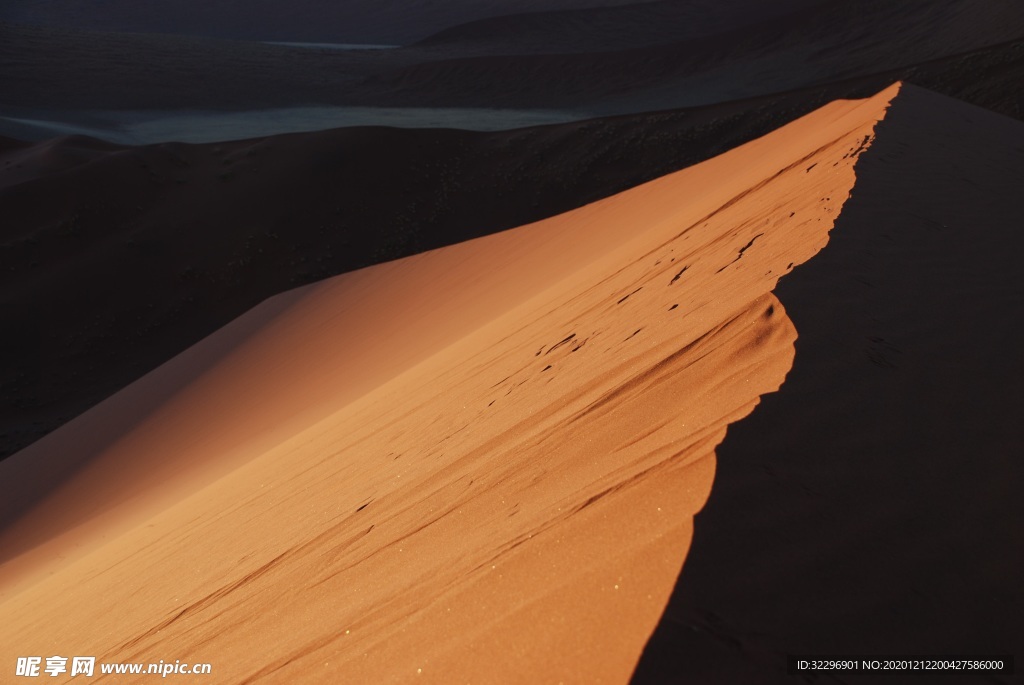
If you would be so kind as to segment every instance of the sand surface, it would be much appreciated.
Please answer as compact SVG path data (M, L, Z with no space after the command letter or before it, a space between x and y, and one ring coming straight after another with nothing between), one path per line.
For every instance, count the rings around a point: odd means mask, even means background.
M338 277L273 298L0 466L5 498L32 492L22 517L2 532L0 661L12 664L16 655L94 654L102 660L212 662L219 682L406 682L621 682L629 677L684 561L694 516L707 497L715 470L714 451L729 424L749 414L762 394L778 389L792 363L796 331L772 291L778 279L819 251L854 182L854 167L896 86L867 101L839 102L713 160L550 220ZM77 465L60 484L46 478L70 459Z

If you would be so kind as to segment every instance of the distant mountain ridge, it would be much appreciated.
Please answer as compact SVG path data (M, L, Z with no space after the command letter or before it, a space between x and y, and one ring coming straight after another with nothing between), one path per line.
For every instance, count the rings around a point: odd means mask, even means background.
M656 28L633 13L636 48L615 50L596 49L605 26L595 19L592 28L560 38L539 23L526 28L520 18L505 18L475 25L488 27L489 39L476 41L470 26L451 30L446 45L452 56L429 59L372 77L384 99L464 106L486 103L490 106L527 107L540 103L559 108L590 106L590 111L601 115L705 105L774 93L916 65L1024 38L1024 3L1010 0L864 0L858 3L826 2L788 16L766 17L763 22L664 44L643 44ZM511 42L533 44L520 55L491 48L486 52L464 49L470 56L455 56L467 45L500 43L499 27L503 24L520 37ZM556 47L570 40L580 43L572 48ZM439 37L426 44L441 45Z
M710 32L730 14L724 10L689 21L686 13L706 2L665 1L622 8L509 16L447 30L425 41L394 50L315 50L198 36L152 35L0 23L0 105L9 108L51 108L63 110L200 109L252 109L313 105L554 110L577 113L582 118L699 106L743 99L903 69L1024 39L1024 4L1015 0L867 0L854 4L828 1L782 16L773 14L811 0L787 0L755 15L761 20L717 33ZM7 110L2 116L24 116Z

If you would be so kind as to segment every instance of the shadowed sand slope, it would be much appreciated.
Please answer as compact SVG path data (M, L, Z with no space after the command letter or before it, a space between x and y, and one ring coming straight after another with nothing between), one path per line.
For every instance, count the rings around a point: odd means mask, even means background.
M734 427L718 450L719 468L711 500L695 521L697 533L676 591L637 671L634 683L690 682L727 683L805 682L785 675L786 653L1017 654L1016 677L954 676L941 682L1021 683L1019 659L1024 652L1024 463L1022 456L1024 285L1018 261L1024 247L1018 205L1024 170L1024 124L911 86L905 86L878 127L870 152L858 163L856 188L821 255L782 283L776 292L799 331L794 366L781 392L768 397L751 418ZM842 682L893 682L873 676L842 675Z
M23 515L2 532L0 664L25 654L94 654L104 660L212 662L219 682L404 682L624 682L662 611L689 544L692 516L705 502L715 469L714 452L729 424L749 414L762 394L778 389L791 365L796 331L772 291L778 279L819 251L854 182L854 165L898 86L868 100L836 102L761 139L699 165L543 222L341 276L273 298L101 404L0 465L3 501L20 501ZM57 488L46 479L77 464Z

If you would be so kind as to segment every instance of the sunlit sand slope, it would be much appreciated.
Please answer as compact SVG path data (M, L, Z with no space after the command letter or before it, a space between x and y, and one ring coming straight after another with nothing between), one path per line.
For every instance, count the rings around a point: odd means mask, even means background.
M715 470L714 451L730 424L751 412L761 395L778 389L792 363L796 331L772 291L778 279L819 251L854 182L854 165L898 86L869 100L835 103L721 157L564 215L518 229L350 274L274 298L107 401L0 465L0 479L23 483L22 517L2 532L0 664L21 655L94 654L102 661L209 661L217 682L625 682L679 574L690 539L692 518L707 498ZM82 465L51 489L45 475L71 458Z

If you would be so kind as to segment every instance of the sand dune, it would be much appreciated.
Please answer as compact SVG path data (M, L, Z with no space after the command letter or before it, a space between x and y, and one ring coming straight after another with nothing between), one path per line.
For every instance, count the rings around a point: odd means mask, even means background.
M682 565L694 516L707 497L715 469L714 451L729 424L749 414L762 394L777 390L792 363L796 331L772 292L778 279L819 251L854 182L854 166L897 87L866 101L838 102L725 155L553 219L341 276L273 298L121 392L0 465L4 501L20 497L24 515L3 531L1 661L28 654L95 654L103 660L182 660L211 662L222 681L493 682L620 682L628 678ZM59 485L46 477L56 469L68 475Z

